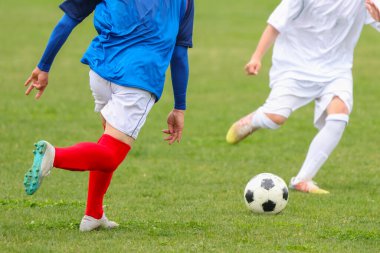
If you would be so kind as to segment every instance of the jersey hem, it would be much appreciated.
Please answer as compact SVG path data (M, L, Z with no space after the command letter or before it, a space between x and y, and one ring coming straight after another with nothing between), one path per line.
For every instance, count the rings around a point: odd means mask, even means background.
M155 102L159 102L158 101L161 97L162 94L159 94L155 91L150 89L144 88L141 87L141 86L133 84L126 84L118 82L120 80L115 80L111 78L107 78L103 76L103 75L96 71L96 70L86 63L82 62L84 64L89 66L91 70L95 72L98 75L104 79L114 84L121 86L127 87L134 88L146 91L152 93L155 97Z

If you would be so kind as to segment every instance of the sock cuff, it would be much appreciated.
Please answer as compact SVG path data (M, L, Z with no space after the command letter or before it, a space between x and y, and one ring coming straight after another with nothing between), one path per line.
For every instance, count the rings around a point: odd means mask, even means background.
M253 116L252 120L252 124L254 127L266 129L270 129L274 130L279 128L281 126L274 122L263 112L261 108L257 109L259 110L256 110Z
M273 121L264 113L263 114L263 121L266 126L270 129L273 129L274 130L279 128L281 126L277 124Z
M131 148L131 146L126 143L123 142L115 138L110 135L106 134L103 134L98 141L98 144L106 146L112 146L117 147L117 149L124 149L129 151Z
M349 115L341 113L342 114L331 114L326 117L326 121L343 121L347 123L348 123L349 119Z
M116 163L116 167L122 162L127 155L131 148L131 146L107 134L103 134L100 139L99 138L98 144L107 148L114 154L115 161Z

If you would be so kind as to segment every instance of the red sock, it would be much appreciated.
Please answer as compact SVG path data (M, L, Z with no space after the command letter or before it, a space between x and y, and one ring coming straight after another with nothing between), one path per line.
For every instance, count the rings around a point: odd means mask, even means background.
M93 217L97 219L101 218L103 214L103 200L112 178L113 172L125 158L130 149L130 146L104 133L97 143L80 143L71 147L63 148L55 148L55 154L54 167L68 170L81 171L90 170L86 210L85 214Z
M113 174L113 172L90 171L89 176L88 189L88 193L86 209L85 214L94 218L99 219L103 216L103 200L107 190L110 184Z
M55 148L55 157L53 166L62 169L78 171L87 171L89 170L94 171L113 172L124 159L131 148L129 145L116 139L109 135L105 134L99 139L98 143L92 143L88 142L84 143L79 143L73 146L64 148Z

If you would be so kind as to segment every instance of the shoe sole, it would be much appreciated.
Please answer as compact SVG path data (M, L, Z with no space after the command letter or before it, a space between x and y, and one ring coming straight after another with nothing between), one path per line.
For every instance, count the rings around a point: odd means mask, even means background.
M34 156L34 159L32 167L29 170L25 175L24 178L24 184L25 190L28 195L32 195L33 194L37 191L41 184L43 178L42 171L42 167L43 159L45 155L48 143L44 141L39 141L39 142L35 144L35 148L33 152Z
M330 192L322 189L317 189L319 190L315 190L309 191L309 193L314 194L323 194L321 195L326 194L330 194Z
M319 189L307 191L300 190L291 185L290 184L288 188L292 190L304 193L317 194L330 194L330 192L322 189Z

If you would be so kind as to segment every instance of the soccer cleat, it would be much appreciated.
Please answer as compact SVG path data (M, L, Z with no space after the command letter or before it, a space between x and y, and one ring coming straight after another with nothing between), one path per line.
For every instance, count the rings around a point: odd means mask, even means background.
M29 170L24 177L24 185L26 193L30 195L34 194L40 186L44 177L50 174L52 168L55 155L55 149L51 144L46 141L42 140L35 144L35 150L33 151L34 157L32 166Z
M79 230L82 232L86 232L94 230L98 228L111 229L115 228L119 226L119 224L113 221L109 221L107 217L106 217L104 213L103 215L100 219L96 219L90 216L85 215L82 219L81 221Z
M249 135L254 131L254 127L252 125L252 118L254 113L250 113L233 124L228 131L226 137L226 141L230 144L235 144L239 142L245 138Z
M291 189L296 190L301 192L317 194L329 194L329 192L323 189L319 188L315 182L313 181L303 181L296 183L294 183L295 178L293 177L290 182L289 187Z

